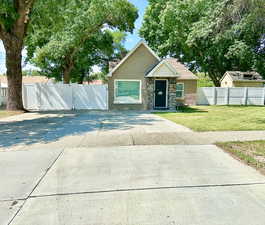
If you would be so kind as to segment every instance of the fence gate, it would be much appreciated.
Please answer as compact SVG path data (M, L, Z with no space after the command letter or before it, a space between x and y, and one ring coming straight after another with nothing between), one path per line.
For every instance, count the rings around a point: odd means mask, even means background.
M74 109L101 110L107 110L108 106L107 102L108 96L107 89L107 85L93 85L63 84L27 84L23 86L23 97L24 107L29 110L49 111L54 110L70 110Z

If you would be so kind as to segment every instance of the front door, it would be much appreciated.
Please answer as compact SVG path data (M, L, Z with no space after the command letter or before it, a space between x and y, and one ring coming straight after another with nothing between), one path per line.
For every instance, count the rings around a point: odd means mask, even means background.
M166 108L167 106L167 80L155 80L155 108Z

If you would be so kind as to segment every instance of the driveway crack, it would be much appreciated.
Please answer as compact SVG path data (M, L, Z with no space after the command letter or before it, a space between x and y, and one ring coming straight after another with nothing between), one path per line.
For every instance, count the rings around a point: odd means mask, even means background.
M64 148L58 155L48 168L46 169L44 173L40 178L29 194L24 200L24 201L21 206L10 220L7 225L9 225L13 222L15 218L19 213L22 209L27 201L38 186L42 181L49 171L55 164L59 158L60 158L64 151ZM13 199L14 202L17 199Z
M245 183L217 184L197 185L192 185L172 186L152 187L139 188L123 189L104 190L98 191L92 191L76 192L62 193L50 194L30 196L29 198L40 198L58 196L69 196L74 195L93 194L108 193L127 192L145 191L160 190L179 189L186 189L205 188L210 188L227 187L248 186L261 185L265 185L265 182L254 182L252 183Z

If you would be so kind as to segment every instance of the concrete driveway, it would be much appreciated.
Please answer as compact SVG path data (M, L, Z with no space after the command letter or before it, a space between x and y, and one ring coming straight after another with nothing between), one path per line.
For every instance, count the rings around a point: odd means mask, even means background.
M72 113L26 114L0 121L0 183L0 225L134 225L265 225L265 177L253 169L239 162L228 155L214 145L204 145L210 141L199 136L190 130L149 113L137 112L92 112Z
M25 114L0 120L0 150L18 149L23 150L52 147L54 148L75 147L102 146L125 146L137 144L149 144L156 141L161 138L153 138L164 134L177 132L184 133L191 133L190 129L159 117L153 114L144 112L87 112L65 112L43 113L33 113ZM161 140L167 142L162 137Z
M46 149L37 150L0 152L1 163L0 167L1 171L0 178L4 185L0 185L0 224L23 225L85 225L89 224L112 225L154 225L168 224L195 225L261 225L265 223L265 177L253 169L240 163L213 145L187 145L158 146L131 146L92 148Z

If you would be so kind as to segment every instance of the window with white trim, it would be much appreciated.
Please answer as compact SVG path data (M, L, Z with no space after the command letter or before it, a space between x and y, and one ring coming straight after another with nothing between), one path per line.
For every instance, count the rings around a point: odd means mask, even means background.
M177 83L176 86L176 97L179 98L183 98L184 96L184 83Z
M141 80L115 80L115 86L114 103L127 104L134 104L141 103Z

